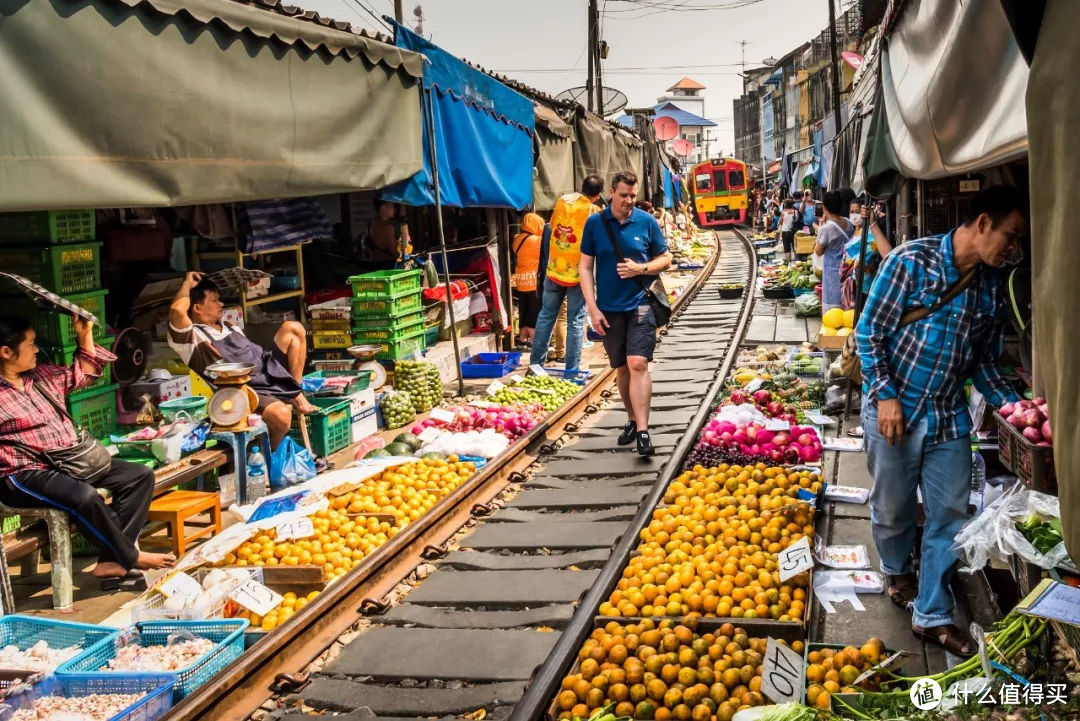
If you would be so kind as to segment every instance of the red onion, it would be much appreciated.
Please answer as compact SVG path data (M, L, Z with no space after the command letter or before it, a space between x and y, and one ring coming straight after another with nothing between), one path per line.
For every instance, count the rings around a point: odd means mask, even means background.
M1023 412L1022 418L1025 426L1037 429L1041 424L1044 419L1036 408L1031 408Z
M1047 400L1043 397L1036 397L1032 402L1037 406L1047 405Z
M1050 422L1048 418L1048 420L1044 421L1041 427L1040 431L1043 438L1047 443L1052 443L1053 440Z
M1012 415L1015 409L1015 403L1005 403L999 410L999 414L1003 417L1007 418Z
M1028 440L1034 443L1037 443L1043 440L1041 435L1038 429L1034 427L1025 427L1022 432L1023 436Z

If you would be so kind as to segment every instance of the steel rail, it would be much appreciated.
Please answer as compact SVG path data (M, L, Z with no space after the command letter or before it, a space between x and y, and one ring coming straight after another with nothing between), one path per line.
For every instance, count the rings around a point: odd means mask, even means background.
M410 574L421 563L444 555L443 544L474 518L490 512L486 504L513 483L524 479L523 471L560 444L565 435L576 430L576 422L596 408L596 402L609 395L616 371L608 367L567 403L510 446L502 460L487 465L434 506L428 513L405 527L347 574L320 594L287 623L250 648L207 683L174 705L164 718L168 721L193 721L200 718L215 721L244 721L273 695L298 689L306 679L302 672L358 621L383 608L379 600ZM677 318L715 269L721 250L719 235L715 235L716 250L685 293L673 305L673 318Z
M515 706L508 721L538 721L546 711L559 688L562 680L577 656L577 652L593 629L594 618L600 604L609 597L638 542L640 530L651 520L654 507L659 503L668 486L681 472L683 461L695 445L698 434L710 415L711 403L724 384L736 360L738 349L751 315L753 304L753 286L751 282L756 276L757 262L754 247L741 232L731 229L747 249L750 258L746 297L736 329L719 370L685 432L647 496L642 501L636 514L614 547L611 555L596 579L580 601L573 616L544 662L534 674L522 698Z

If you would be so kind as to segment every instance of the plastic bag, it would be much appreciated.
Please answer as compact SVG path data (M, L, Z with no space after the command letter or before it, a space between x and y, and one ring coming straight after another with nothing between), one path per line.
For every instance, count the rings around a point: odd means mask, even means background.
M393 391L387 393L380 402L380 408L386 429L395 429L407 425L415 420L415 412L412 399L409 393L404 391Z
M1017 483L966 524L954 539L953 549L967 564L961 570L970 573L982 569L992 556L1006 562L1011 554L1017 554L1027 561L1045 569L1054 567L1069 559L1064 543L1059 543L1045 554L1038 551L1015 526L1016 522L1037 514L1044 519L1061 518L1058 498L1031 490L1021 484Z
M210 422L207 420L196 425L183 435L183 441L181 449L184 454L194 452L203 446L210 431Z
M315 461L311 453L287 435L272 453L270 460L270 482L272 487L278 487L295 484L314 478L317 474Z
M795 313L796 317L816 317L821 315L821 302L816 293L809 293L798 296L794 301Z

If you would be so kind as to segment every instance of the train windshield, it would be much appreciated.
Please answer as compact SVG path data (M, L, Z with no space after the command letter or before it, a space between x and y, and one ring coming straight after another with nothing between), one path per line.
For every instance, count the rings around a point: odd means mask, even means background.
M745 176L743 170L739 169L733 169L728 172L729 187L733 189L745 189Z

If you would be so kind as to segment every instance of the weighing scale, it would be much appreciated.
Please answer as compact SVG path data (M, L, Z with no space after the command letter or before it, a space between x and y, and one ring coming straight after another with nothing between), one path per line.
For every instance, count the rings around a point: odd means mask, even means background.
M246 430L248 426L248 416L256 411L258 404L257 394L248 384L251 379L250 375L254 368L252 364L218 362L207 367L205 372L213 378L217 387L208 404L208 415L213 425L212 430L216 432L233 432Z
M373 344L351 346L346 351L355 359L353 370L371 371L371 379L368 387L376 391L385 384L387 379L387 373L385 369L378 361L374 360L376 354L382 349L382 345Z

